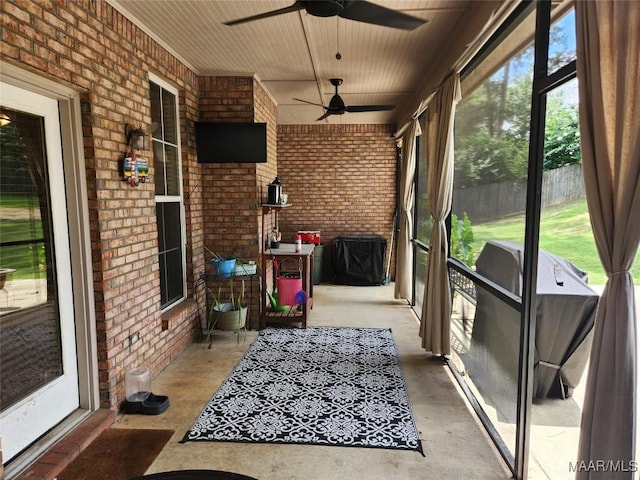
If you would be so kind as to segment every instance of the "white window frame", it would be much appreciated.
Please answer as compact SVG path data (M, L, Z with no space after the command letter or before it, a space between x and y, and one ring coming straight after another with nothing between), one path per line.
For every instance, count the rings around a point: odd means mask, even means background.
M182 297L161 310L162 313L169 310L182 302L186 299L187 284L186 279L186 221L184 202L182 174L182 164L181 141L179 110L179 96L177 88L163 79L149 72L148 77L148 82L153 83L175 96L176 125L177 146L167 142L163 142L177 147L177 161L179 189L179 195L155 195L156 204L161 203L179 203L180 219L180 230L182 251L181 256L183 276L182 281ZM154 171L154 177L157 172Z

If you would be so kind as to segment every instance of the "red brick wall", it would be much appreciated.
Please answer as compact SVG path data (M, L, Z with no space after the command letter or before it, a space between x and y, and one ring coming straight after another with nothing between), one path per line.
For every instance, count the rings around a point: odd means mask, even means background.
M186 200L189 292L191 298L194 273L203 268L202 210L201 193L196 187L200 182L199 168L195 161L193 135L187 127L198 117L197 76L104 1L41 1L18 0L0 2L2 25L2 58L82 91L82 124L86 165L95 298L101 408L114 407L124 399L124 380L126 372L138 366L147 366L155 376L200 333L193 298L164 314L160 313L159 277L154 185L149 183L132 188L120 180L119 163L126 149L124 131L126 122L141 126L148 132L151 120L147 72L152 72L174 84L179 89L184 191ZM138 332L141 340L130 347L128 338ZM151 152L143 152L141 156L151 160Z
M396 144L392 136L396 125L279 125L278 130L278 170L284 192L289 194L290 207L282 211L280 225L285 241L292 241L297 230L321 230L321 242L325 245L323 253L323 280L331 280L331 243L335 237L343 235L383 235L387 240L387 252L390 245L396 198Z
M256 82L256 87L254 91L255 111L255 119L259 122L267 122L267 126L268 162L256 165L257 204L261 205L267 201L267 185L272 182L278 173L277 130L277 111L275 103L268 95L266 91ZM257 212L258 218L258 226L259 230L258 243L259 252L262 252L265 239L264 231L270 227L270 216L265 217L265 225L263 225L262 218L262 208ZM273 291L273 272L271 263L267 261L264 266L266 284L266 288L263 292L262 302L267 302L267 293ZM262 258L260 258L260 267L262 270Z
M325 243L340 234L373 233L389 236L395 196L395 147L391 138L392 126L276 126L276 105L253 77L200 78L105 1L79 0L70 2L18 0L0 2L2 29L2 59L78 89L81 93L81 108L88 197L95 301L101 408L115 408L124 398L124 375L136 366L148 366L154 376L200 334L198 311L194 284L202 271L211 272L210 255L204 252L204 247L224 252L238 245L240 257L259 260L261 236L261 204L266 198L266 186L278 174L293 206L282 213L280 225L286 241L291 241L296 229L320 229ZM163 314L160 310L157 234L152 161L151 182L132 188L120 180L119 163L125 152L124 124L142 125L149 132L151 119L147 71L175 85L179 92L183 186L186 218L188 299ZM210 119L266 122L268 126L268 163L254 165L197 164L193 122ZM128 338L136 332L142 339L130 347ZM258 316L257 302L253 308L255 327ZM142 156L152 160L152 152L143 152Z
M256 260L260 265L261 255L261 205L266 186L276 175L277 165L276 104L253 77L202 77L199 82L200 90L200 120L214 122L258 122L267 124L267 163L261 164L202 164L202 186L204 197L204 237L207 248L222 255L233 253L243 260ZM253 293L250 297L250 328L257 328L259 320L259 290L256 278ZM206 272L210 274L209 287L216 289L220 286L226 291L226 283L213 278L213 270L209 265Z
M201 164L202 172L202 188L204 196L204 231L205 247L222 255L231 254L234 250L237 256L245 258L255 255L257 229L256 210L255 164L215 163ZM254 122L253 77L201 77L199 81L200 95L200 122Z

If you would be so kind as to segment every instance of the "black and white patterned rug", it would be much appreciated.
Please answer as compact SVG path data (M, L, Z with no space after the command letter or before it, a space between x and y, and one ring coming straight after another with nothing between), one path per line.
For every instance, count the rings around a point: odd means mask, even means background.
M371 447L422 451L422 445L415 425L391 331L387 329L318 327L305 329L287 328L269 328L261 331L253 344L204 409L182 441L226 441Z

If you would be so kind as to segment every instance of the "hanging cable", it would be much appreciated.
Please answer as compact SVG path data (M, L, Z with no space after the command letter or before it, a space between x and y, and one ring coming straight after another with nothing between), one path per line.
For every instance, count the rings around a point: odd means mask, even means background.
M202 317L200 305L200 301L199 286L205 283L205 293L206 291L206 280L203 276L199 276L201 277L194 283L194 294L196 303L197 315L201 327L201 331L204 332L207 328L206 307L206 294L205 297L205 314L204 323Z
M336 35L337 51L335 57L337 60L341 60L342 56L340 52L339 39L339 16L336 16Z

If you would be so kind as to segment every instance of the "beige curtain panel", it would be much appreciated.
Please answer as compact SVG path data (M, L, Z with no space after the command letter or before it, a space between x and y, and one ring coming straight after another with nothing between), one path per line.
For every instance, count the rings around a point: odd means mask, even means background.
M451 209L453 185L453 134L455 107L461 97L459 73L452 73L444 82L427 109L428 118L427 129L427 208L434 221L431 234L425 282L424 296L420 327L420 335L422 339L422 347L435 355L447 355L451 354L450 337L451 293L447 267L448 245L445 221Z
M580 103L580 128L585 187L592 226L600 258L608 278L597 310L583 412L576 478L580 480L598 478L633 479L634 474L637 386L637 323L633 280L630 271L637 253L640 235L640 1L581 1L576 3L577 57ZM588 468L596 462L604 462L602 468Z
M419 121L413 118L403 136L402 145L402 160L400 176L400 197L401 201L398 225L398 241L396 247L396 262L394 298L399 299L411 299L412 294L413 256L413 249L411 243L413 235L413 209L415 198L415 187L414 183L416 160L416 138L420 133Z

